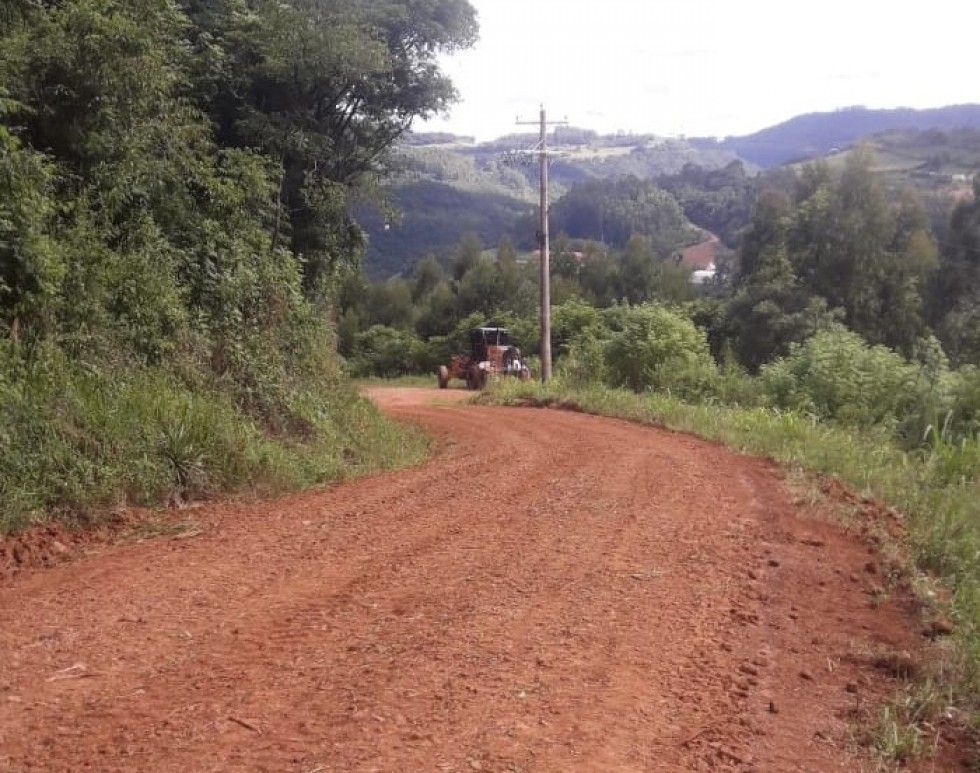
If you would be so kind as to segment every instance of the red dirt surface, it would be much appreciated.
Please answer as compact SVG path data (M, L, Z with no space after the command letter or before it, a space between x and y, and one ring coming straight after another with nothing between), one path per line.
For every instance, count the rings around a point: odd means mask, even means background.
M895 595L873 602L876 555L835 525L799 515L774 468L686 436L568 412L464 406L450 402L465 393L394 389L371 394L393 416L421 423L439 441L435 458L421 467L269 502L208 506L198 511L200 535L109 547L100 554L17 574L0 588L0 770L278 771L675 771L680 770L845 771L872 769L872 762L851 739L854 719L897 688L895 679L880 668L883 653L916 652L912 618Z

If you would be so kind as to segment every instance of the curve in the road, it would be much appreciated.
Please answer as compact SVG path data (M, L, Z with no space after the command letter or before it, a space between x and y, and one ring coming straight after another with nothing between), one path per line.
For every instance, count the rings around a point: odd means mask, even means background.
M868 594L875 559L866 546L826 521L800 516L773 467L685 436L575 413L464 406L428 390L376 390L372 396L396 417L422 424L439 442L435 457L424 466L271 502L213 506L202 512L205 533L191 539L154 540L14 578L0 592L0 770L561 770L854 770L871 765L851 740L853 723L895 686L873 666L874 653L912 647L911 625L898 600L872 601Z

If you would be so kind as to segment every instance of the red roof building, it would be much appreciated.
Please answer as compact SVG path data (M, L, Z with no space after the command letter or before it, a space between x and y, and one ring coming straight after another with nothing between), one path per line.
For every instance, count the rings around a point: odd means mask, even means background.
M680 254L680 263L693 271L706 271L715 268L719 242L717 238L712 237L711 239L683 249Z

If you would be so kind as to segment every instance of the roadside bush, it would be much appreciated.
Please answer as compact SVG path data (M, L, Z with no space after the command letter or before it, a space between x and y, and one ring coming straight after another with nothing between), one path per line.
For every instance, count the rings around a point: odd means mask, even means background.
M661 306L646 305L630 308L623 311L623 326L621 331L613 333L604 351L609 383L613 386L624 386L638 392L648 389L670 390L684 396L700 396L710 393L717 371L704 334L689 319Z
M579 333L564 344L562 353L556 364L555 372L564 382L573 387L583 387L605 383L610 378L606 363L608 339L601 336L604 331L600 328L589 328Z
M243 488L269 493L322 483L360 469L383 467L419 457L425 442L383 419L374 408L329 373L301 388L286 383L278 412L289 432L272 432L256 417L243 412L231 385L188 383L166 368L98 367L74 363L55 346L44 346L27 357L6 341L0 349L0 533L12 531L49 516L74 521L120 503L151 505L173 498L192 499Z
M594 338L605 329L600 312L595 306L578 299L573 299L554 307L552 311L551 327L553 352L557 358L564 356L574 346L579 343L579 339L584 336L590 336Z
M894 428L917 409L916 401L920 396L920 369L893 351L882 346L870 346L858 335L838 325L828 330L819 332L802 344L793 345L788 356L763 367L760 373L761 386L774 405L781 408L799 410L816 416L862 427L883 424Z
M426 359L425 345L412 333L380 325L375 325L357 336L355 350L357 354L349 363L351 374L357 376L396 377L420 372L421 367L420 363Z
M735 407L751 408L764 406L766 399L760 392L758 380L739 366L732 363L723 363L718 369L717 377L712 380L712 393L706 396L707 400Z
M980 435L980 369L975 366L966 366L955 372L951 387L951 412L949 418L949 425L956 434L969 437Z

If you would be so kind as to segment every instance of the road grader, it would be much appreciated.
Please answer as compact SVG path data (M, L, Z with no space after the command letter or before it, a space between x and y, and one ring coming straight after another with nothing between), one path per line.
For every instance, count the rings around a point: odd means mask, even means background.
M482 389L490 377L500 375L510 376L525 380L530 379L530 372L523 360L520 350L511 343L508 329L493 327L479 327L470 331L471 352L453 356L449 365L440 365L437 375L439 389L446 389L453 378L465 380L467 387L472 390Z

